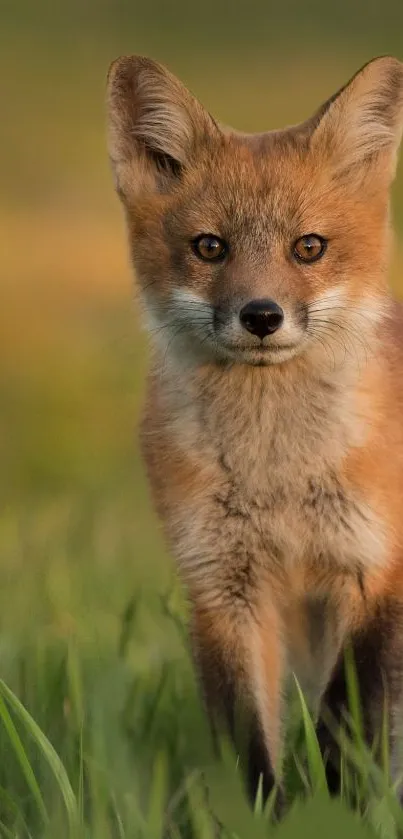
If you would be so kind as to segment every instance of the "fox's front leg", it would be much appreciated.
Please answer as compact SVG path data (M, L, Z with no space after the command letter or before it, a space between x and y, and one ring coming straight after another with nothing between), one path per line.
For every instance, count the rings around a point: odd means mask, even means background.
M279 623L276 611L270 603L232 604L228 606L216 604L210 606L199 597L193 597L192 630L193 651L214 736L228 732L239 755L241 765L247 780L248 793L253 801L261 782L264 799L268 796L274 784L279 767L281 735L281 698L282 654Z
M210 720L217 733L225 725L239 749L251 796L255 795L261 775L266 793L271 789L280 759L281 725L281 687L283 664L280 621L273 597L273 581L266 574L267 552L244 510L231 495L232 487L227 473L220 463L197 459L185 452L163 428L163 417L157 413L158 400L151 390L149 401L154 410L145 415L142 434L142 447L155 503L187 588L192 609L192 647ZM238 709L249 721L248 745L239 744L236 721Z

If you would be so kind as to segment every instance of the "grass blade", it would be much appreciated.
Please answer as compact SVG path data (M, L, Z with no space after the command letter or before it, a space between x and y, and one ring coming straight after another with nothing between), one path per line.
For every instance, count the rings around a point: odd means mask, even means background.
M352 648L348 647L345 652L345 667L347 690L349 711L353 724L352 729L357 743L365 743L364 730L360 693L356 668Z
M264 807L263 802L263 778L262 773L259 777L258 787L255 799L254 806L254 814L258 816L262 815Z
M163 833L163 829L167 791L167 766L166 757L163 753L159 753L155 759L154 768L149 797L147 826L150 839L160 839Z
M314 791L321 790L328 792L326 775L322 757L314 725L313 723L300 686L296 677L294 677L301 707L306 744L306 750L311 784Z
M45 825L49 824L49 819L40 789L28 757L5 702L2 696L0 696L0 716L14 750L15 755L18 761L28 786L36 803L42 818Z
M5 699L15 714L23 724L44 757L56 780L66 808L71 835L76 836L79 828L79 819L76 799L64 766L52 745L20 701L8 687L0 678L0 711L3 721L7 720L7 727L9 719L19 741L13 740L14 745L21 744L22 752L26 756L19 738L6 707L4 700ZM32 792L35 788L35 796L43 814L44 819L48 820L45 805L31 768L32 777L29 774ZM27 770L26 762L24 763L25 772ZM13 730L8 727L9 733Z

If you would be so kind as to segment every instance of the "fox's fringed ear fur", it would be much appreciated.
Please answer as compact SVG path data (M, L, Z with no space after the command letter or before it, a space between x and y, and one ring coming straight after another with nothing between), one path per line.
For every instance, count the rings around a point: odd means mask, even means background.
M138 56L118 58L112 65L109 72L107 101L109 130L109 152L115 174L118 190L126 194L128 189L137 191L144 178L150 185L157 180L159 188L169 188L169 180L178 176L182 168L188 165L202 144L213 134L219 134L218 127L205 109L176 78L157 62Z
M373 60L367 64L351 79L349 83L327 101L314 116L311 122L312 127L311 146L313 150L325 155L335 168L336 174L348 173L355 167L371 162L379 161L388 177L392 179L395 171L397 152L403 131L403 63L391 57L382 57Z

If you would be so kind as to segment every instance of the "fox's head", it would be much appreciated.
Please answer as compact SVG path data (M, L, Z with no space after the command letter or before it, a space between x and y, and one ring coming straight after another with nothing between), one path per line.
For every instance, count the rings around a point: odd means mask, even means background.
M181 352L222 363L274 364L311 351L333 354L367 338L382 315L386 284L389 189L394 175L397 151L403 127L403 64L390 57L375 59L363 68L306 122L283 130L247 135L222 127L175 77L154 61L140 57L122 57L112 64L108 81L109 147L118 192L125 207L134 266L154 335Z

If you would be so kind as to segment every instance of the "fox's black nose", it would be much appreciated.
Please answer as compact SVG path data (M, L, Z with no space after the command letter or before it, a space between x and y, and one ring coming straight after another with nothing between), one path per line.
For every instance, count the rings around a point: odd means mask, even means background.
M254 335L262 339L278 330L282 324L284 319L284 314L282 309L273 301L269 299L258 299L248 302L242 309L239 316L242 326Z

